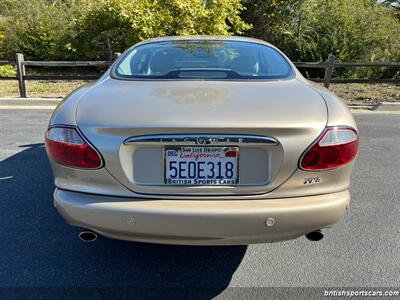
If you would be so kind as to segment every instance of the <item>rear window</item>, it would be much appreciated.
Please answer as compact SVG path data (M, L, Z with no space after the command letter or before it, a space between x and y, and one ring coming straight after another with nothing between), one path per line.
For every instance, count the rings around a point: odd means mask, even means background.
M234 41L203 41L180 41L158 42L140 45L127 52L113 69L114 75L121 78L132 79L280 79L289 77L292 73L292 69L288 62L279 52L272 48L262 44Z

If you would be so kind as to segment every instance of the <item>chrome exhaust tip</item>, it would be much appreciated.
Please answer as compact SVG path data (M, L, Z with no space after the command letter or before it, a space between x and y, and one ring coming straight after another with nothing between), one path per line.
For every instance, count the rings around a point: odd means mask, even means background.
M91 231L86 230L79 233L79 239L84 242L94 242L97 238L97 234Z
M306 238L311 241L319 241L323 239L324 235L321 230L315 230L315 231L308 233L305 235Z

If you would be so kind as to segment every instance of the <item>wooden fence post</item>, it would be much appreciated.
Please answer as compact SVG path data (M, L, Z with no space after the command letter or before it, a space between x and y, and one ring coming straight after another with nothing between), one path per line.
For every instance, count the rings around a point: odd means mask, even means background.
M23 64L24 58L23 54L19 53L16 53L16 60L17 74L17 78L18 80L20 97L25 98L27 97L26 91L25 76L25 67Z
M333 69L334 71L335 56L329 53L325 68L324 82L324 86L325 88L329 88L330 82L332 77Z
M114 61L118 59L118 57L122 54L118 52L115 52L113 56L113 59Z

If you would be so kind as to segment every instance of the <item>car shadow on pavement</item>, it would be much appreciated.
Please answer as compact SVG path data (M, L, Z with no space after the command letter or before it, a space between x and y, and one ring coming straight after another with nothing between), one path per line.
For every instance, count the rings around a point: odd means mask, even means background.
M0 162L0 287L25 288L25 289L8 289L8 293L27 293L26 288L43 287L39 289L29 289L31 296L43 296L47 298L69 298L72 294L91 297L95 292L98 297L110 298L128 294L147 297L167 298L198 298L207 299L215 297L227 287L233 274L241 262L246 250L246 246L214 247L173 246L126 242L102 238L93 243L83 243L78 238L79 229L68 226L58 214L53 206L52 193L54 188L52 175L43 144L21 145L22 151Z

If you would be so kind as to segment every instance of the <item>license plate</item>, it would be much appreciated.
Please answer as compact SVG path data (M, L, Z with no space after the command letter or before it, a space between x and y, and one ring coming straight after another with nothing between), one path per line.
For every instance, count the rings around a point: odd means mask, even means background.
M181 147L169 147L164 149L165 165L165 184L172 185L235 185L239 183L238 169L239 147L189 147L183 146Z

